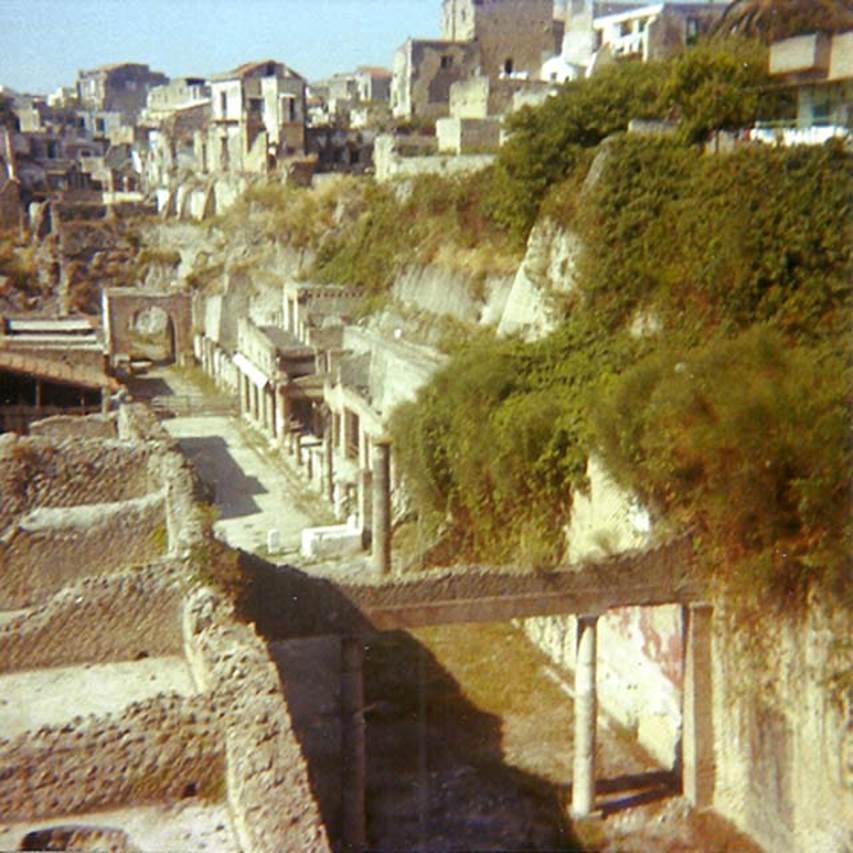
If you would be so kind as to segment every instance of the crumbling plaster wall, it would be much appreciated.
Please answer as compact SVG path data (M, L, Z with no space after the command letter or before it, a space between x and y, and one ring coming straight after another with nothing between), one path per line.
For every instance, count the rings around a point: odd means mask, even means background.
M849 671L849 654L844 651L844 639L852 636L849 616L836 612L823 601L813 600L802 623L770 613L758 624L738 626L723 602L717 602L713 620L713 710L716 768L714 807L769 850L840 853L853 846L853 727L851 723L851 697L833 686L833 677Z
M682 637L681 608L676 605L652 608L623 608L604 614L598 624L598 687L601 706L610 717L637 733L639 742L666 768L674 765L681 729ZM572 518L566 531L569 561L574 563L651 544L649 520L632 496L617 487L598 458L592 456L587 467L588 492L574 494ZM564 669L573 669L575 662L576 619L572 616L524 620L522 625L526 634Z
M850 666L837 640L851 635L850 620L813 601L802 624L770 611L751 625L738 624L723 598L715 598L712 627L712 684L713 734L716 769L713 807L769 850L840 852L848 850L853 834L853 732L849 698L829 690L830 679ZM683 626L680 606L651 608L625 608L606 613L599 619L597 684L602 711L637 732L638 740L664 768L675 765L681 733L681 693L683 673ZM575 495L572 521L567 531L571 559L642 546L649 536L649 524L637 502L614 483L594 457L588 469L590 488L587 495ZM563 669L575 667L575 618L544 618L521 622L524 632Z

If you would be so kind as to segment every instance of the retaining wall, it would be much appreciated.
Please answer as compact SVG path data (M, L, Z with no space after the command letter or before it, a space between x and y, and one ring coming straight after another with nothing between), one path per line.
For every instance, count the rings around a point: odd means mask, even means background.
M151 448L113 440L69 438L57 442L51 438L19 437L9 433L0 439L0 531L20 515L37 507L67 507L105 503L140 498L161 486L150 474L148 464L153 452Z
M84 417L59 415L32 422L29 426L29 435L53 440L89 438L112 439L117 438L118 434L116 413L107 415L93 415Z
M136 499L109 504L96 504L79 507L45 508L33 510L8 529L0 541L0 576L4 580L0 589L0 608L12 609L28 606L41 601L64 586L85 576L111 574L133 565L151 561L165 554L168 546L165 497L161 492Z

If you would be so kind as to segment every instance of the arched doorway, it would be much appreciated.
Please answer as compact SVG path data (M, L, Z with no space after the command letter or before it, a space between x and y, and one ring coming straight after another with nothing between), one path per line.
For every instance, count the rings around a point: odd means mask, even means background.
M160 363L170 363L175 361L175 332L174 323L168 312L158 305L150 305L140 309L131 316L128 331L131 357L145 359Z

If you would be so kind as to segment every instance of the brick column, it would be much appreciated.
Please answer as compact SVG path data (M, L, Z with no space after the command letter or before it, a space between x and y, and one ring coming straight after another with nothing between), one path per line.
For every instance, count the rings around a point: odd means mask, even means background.
M577 617L577 638L575 672L575 708L574 758L571 813L573 817L584 817L592 814L595 802L595 768L597 705L596 680L597 616L587 615Z
M363 851L366 846L365 793L366 781L366 748L365 725L363 713L364 705L363 670L364 646L360 638L346 637L341 640L341 804L341 830L344 850Z
M682 793L693 806L700 809L711 807L713 803L715 775L711 649L712 606L706 604L692 604L683 608L684 642L684 667L682 709L683 722L682 731Z

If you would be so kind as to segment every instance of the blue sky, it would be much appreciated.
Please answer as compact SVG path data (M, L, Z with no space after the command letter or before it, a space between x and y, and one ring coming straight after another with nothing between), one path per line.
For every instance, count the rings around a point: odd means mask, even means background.
M229 69L248 60L271 58L283 61L311 80L363 64L391 67L394 50L409 36L435 37L439 36L441 0L217 0L0 0L0 84L19 91L46 93L74 81L78 70L118 61L144 62L170 76L205 75Z

